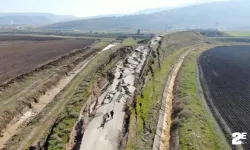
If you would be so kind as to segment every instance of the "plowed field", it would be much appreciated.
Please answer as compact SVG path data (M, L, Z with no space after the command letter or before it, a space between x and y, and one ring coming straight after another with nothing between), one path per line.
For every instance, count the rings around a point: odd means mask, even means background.
M221 47L217 47L207 51L202 54L199 59L200 70L204 76L200 78L203 86L204 91L206 91L207 100L210 99L208 102L210 106L214 105L217 110L228 126L232 132L247 132L247 143L242 145L246 150L250 150L250 85L250 46L223 46ZM228 137L229 142L231 143L230 134Z
M0 86L4 82L15 77L20 75L31 71L38 67L39 67L64 55L71 52L76 49L80 49L92 44L95 40L81 39L63 39L59 40L37 41L26 41L28 40L22 41L3 41L1 36L0 43Z

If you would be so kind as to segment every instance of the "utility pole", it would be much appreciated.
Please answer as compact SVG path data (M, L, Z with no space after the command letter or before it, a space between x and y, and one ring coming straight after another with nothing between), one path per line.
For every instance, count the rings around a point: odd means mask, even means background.
M166 23L165 28L165 34L167 31L167 27L168 25Z

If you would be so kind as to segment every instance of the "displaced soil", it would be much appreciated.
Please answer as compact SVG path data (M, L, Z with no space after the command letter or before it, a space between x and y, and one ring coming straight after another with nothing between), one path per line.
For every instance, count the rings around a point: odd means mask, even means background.
M53 61L62 56L74 50L83 48L92 44L95 40L84 39L78 40L80 39L65 39L63 40L40 41L8 41L8 42L0 40L0 85L11 79L23 74L31 71L49 62Z
M136 76L138 77L144 64L146 60L147 53L149 52L147 46L140 46L131 54L123 61L119 62L116 67L114 74L114 78L111 85L107 89L98 99L98 100L93 120L90 123L84 133L83 138L81 144L80 150L98 150L103 149L114 150L118 148L120 144L120 139L123 135L122 131L123 131L124 118L126 113L126 109L125 107L129 100L131 100L133 97L135 89L135 82ZM114 118L109 117L107 121L104 122L104 126L102 128L101 125L103 122L103 117L106 113L110 113L113 109L114 113Z

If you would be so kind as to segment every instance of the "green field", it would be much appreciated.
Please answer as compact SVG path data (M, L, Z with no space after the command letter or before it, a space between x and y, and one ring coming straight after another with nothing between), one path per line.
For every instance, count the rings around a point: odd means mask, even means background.
M232 36L245 37L250 37L250 31L226 31L224 32Z

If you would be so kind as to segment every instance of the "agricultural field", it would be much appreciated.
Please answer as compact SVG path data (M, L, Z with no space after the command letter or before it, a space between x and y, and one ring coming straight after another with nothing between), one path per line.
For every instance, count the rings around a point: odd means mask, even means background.
M11 80L5 79L3 83L0 87L0 149L27 149L37 147L43 147L46 149L63 149L71 147L80 146L81 139L78 139L82 132L82 128L86 128L87 122L77 130L78 119L91 120L92 116L85 116L90 109L89 107L100 93L102 86L106 85L112 78L112 70L115 65L133 51L137 42L134 38L129 38L122 41L120 40L100 39L96 40L86 39L75 39L43 37L19 37L6 36L6 38L2 37L0 51L3 52L1 57L5 60L10 59L17 61L11 62L1 60L5 65L1 65L5 70L15 68L24 72L13 73L13 77L8 76ZM6 71L1 72L6 76Z
M250 37L250 31L225 31L226 33L232 36L245 37Z
M185 31L156 36L150 39L136 39L131 37L124 39L97 39L69 38L38 36L10 36L0 37L0 62L6 65L0 65L0 77L2 84L0 88L0 148L13 150L30 149L43 149L56 150L60 149L97 150L101 148L110 150L123 149L129 150L174 149L188 150L192 149L213 150L231 149L228 141L232 132L250 131L247 126L248 122L244 120L249 113L247 109L248 87L248 77L250 69L248 46L217 46L221 45L233 45L229 42L208 38L197 32ZM103 122L104 115L111 112L112 109L115 115L107 121ZM241 130L237 131L237 124L242 124ZM231 109L232 104L236 106Z
M1 80L0 89L0 150L4 146L3 144L18 132L29 117L34 116L42 111L45 106L52 101L53 97L69 83L72 79L86 64L96 53L109 44L109 41L105 41L84 39L73 39L44 37L26 36L3 36L1 34L0 57L0 68L1 72L0 79Z
M30 38L20 41L21 37L11 37L16 40L8 41L12 39L8 36L5 41L1 35L0 40L0 78L0 84L7 80L9 80L23 74L31 71L41 66L57 59L62 56L74 51L75 50L83 48L92 44L95 40L75 39L60 39L60 40L52 38L38 38L33 40Z
M202 86L208 103L210 107L219 121L221 126L225 132L229 141L231 141L231 133L236 132L245 132L250 133L250 108L249 110L250 104L249 100L250 96L249 94L250 88L250 73L250 46L220 46L204 52L200 57L198 61L201 75L200 79L201 79ZM246 143L242 145L246 150L250 148L249 136L248 134Z

